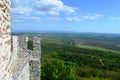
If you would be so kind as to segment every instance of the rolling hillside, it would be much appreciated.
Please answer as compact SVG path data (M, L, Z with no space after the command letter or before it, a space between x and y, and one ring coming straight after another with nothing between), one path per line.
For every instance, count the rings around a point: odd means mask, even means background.
M40 36L41 38L42 57L41 59L42 69L42 80L120 80L120 47L119 49L120 42L119 44L120 39L120 35L110 34L96 34L80 33L82 34L74 33L32 33L17 33L17 35L23 35L32 37L33 36ZM30 45L29 43L29 47L31 47Z

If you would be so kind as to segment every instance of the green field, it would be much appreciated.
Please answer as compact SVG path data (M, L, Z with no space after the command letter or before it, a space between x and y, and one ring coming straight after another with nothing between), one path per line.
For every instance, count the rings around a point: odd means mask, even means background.
M41 38L42 57L41 60L42 76L41 74L42 80L120 80L120 45L120 35L114 34L104 34L86 33L54 33L48 32L50 33L30 33L32 34L26 33L17 33L17 35L26 35L31 37L34 36L40 36Z

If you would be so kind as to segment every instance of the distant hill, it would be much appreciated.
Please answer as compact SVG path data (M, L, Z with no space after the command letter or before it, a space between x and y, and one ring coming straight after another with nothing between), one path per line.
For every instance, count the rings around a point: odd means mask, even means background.
M119 48L120 42L119 44L120 39L120 35L112 34L101 34L75 33L19 33L14 33L14 35L29 35L30 37L35 36L40 36L41 38L42 57L41 62L42 66L42 80L84 80L120 80L120 52ZM65 76L61 75L64 73Z

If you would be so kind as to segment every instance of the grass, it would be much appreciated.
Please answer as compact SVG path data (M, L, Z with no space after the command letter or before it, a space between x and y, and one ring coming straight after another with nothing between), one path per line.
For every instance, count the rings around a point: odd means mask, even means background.
M112 80L114 79L106 78L107 79L95 77L91 77L89 78L82 78L79 80Z
M120 54L120 51L117 51L113 50L100 47L92 46L87 45L77 44L76 46L81 48L85 48L98 50L105 51L109 51L115 53Z

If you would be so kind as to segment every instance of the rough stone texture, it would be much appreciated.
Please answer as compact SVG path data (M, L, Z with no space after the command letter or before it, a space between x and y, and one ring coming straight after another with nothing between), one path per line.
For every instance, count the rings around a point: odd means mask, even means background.
M40 73L41 75L40 70L40 58L41 54L39 53L41 53L40 49L41 51L40 42L40 38L36 37L34 37L33 40L33 50L30 54L30 59L29 63L30 67L30 80L40 80Z
M14 54L13 59L14 59L12 65L13 63L13 78L12 76L13 80L29 80L29 54L25 48L26 47L22 47L25 45L26 46L28 45L24 43L28 43L23 39L26 39L26 37L21 37L13 36L12 39L12 46L13 48L12 53ZM23 44L22 42L23 40Z
M38 37L34 37L33 40L33 44L34 48L33 51L27 49L27 45L28 37L21 36L17 37L19 36L13 36L12 39L13 43L12 41L13 45L12 43L13 47L12 45L13 49L13 55L14 53L13 60L14 58L12 65L13 63L13 80L40 80L40 51L41 53L40 49L41 51L40 44L40 39Z
M10 27L10 4L11 6L10 0L0 0L0 80L9 80L7 79L12 80L12 76L11 78L12 74L12 68L11 63L12 65L12 61L11 54L12 56L11 51L11 42Z
M0 0L0 80L40 80L40 58L41 54L40 56L41 51L39 50L41 50L40 45L40 38L36 37L33 38L33 45L34 47L33 51L27 49L27 44L28 38L23 36L13 36L11 40L10 23L10 4L11 6L10 0Z

